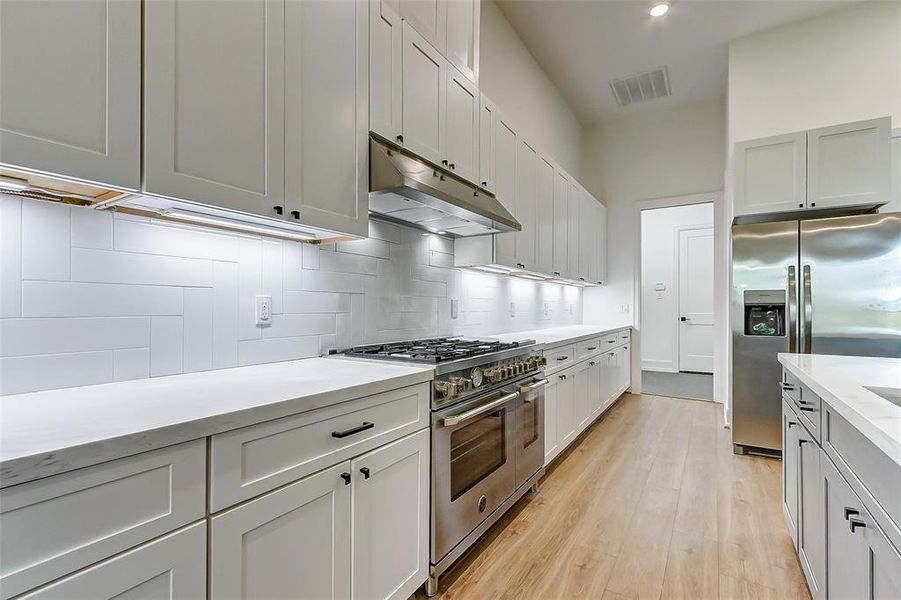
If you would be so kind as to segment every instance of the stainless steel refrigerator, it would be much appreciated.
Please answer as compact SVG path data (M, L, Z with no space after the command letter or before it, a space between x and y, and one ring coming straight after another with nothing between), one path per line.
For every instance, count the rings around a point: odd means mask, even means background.
M901 212L871 215L733 225L732 316L732 435L734 452L759 451L774 453L781 451L781 367L777 360L777 352L790 352L841 355L901 357Z

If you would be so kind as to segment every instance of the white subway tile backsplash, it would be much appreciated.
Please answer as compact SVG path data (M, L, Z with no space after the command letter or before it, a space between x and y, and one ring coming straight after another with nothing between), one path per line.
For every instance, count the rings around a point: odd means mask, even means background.
M183 323L184 331L183 368L184 372L192 372L212 369L213 337L213 290L208 288L184 288L184 312Z
M22 315L21 251L22 221L21 222L22 199L14 196L0 195L0 317L17 317Z
M146 378L150 377L150 348L132 348L132 349L113 350L113 381L122 381Z
M193 286L210 287L212 283L212 262L207 260L126 252L73 248L71 252L72 262L72 280L84 282L125 283L167 286Z
M148 347L150 343L150 319L134 317L109 317L107 318L44 318L4 319L0 320L0 356L17 356L43 354L53 354L122 348Z
M3 394L311 357L332 348L437 335L483 335L487 333L579 322L581 291L453 269L453 240L388 223L370 222L370 239L329 245L304 244L212 230L140 217L6 197L0 201L0 374L9 376L0 385ZM255 295L272 295L275 315L271 327L255 326ZM29 245L30 257L19 254L29 234L35 239L52 238L52 243ZM61 281L30 280L21 270L27 259L33 275L60 277ZM450 319L450 297L460 300L458 319ZM517 317L509 317L509 302L517 302ZM34 218L23 219L24 206L28 211Z
M22 286L23 316L30 317L132 316L181 315L183 311L183 288L156 286L58 282L23 281Z
M0 395L11 394L102 383L112 382L112 351L97 351L68 354L53 354L0 358Z
M181 317L153 317L151 324L151 355L150 372L151 376L158 376L175 374L183 372L183 322Z
M21 242L22 262L21 267L23 279L46 280L68 280L70 272L70 206L46 201L29 201L22 204L22 227Z
M113 249L113 216L111 212L98 210L88 207L71 207L71 247L103 249L109 250Z

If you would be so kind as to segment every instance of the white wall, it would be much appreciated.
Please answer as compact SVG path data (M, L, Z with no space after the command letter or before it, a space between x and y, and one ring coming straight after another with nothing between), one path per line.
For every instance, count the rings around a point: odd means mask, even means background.
M678 227L712 227L714 220L714 208L712 203L707 203L656 209L644 210L641 215L641 311L640 319L642 340L641 349L641 369L678 372L678 345L679 287L677 279L679 271ZM666 288L662 291L654 290L657 282L663 283Z
M320 246L224 232L3 195L0 199L0 395L318 356L326 349L363 343L450 334L479 335L579 323L582 314L580 289L446 268L453 263L451 240L380 222L371 222L370 239ZM275 314L271 327L254 326L254 295L271 294ZM451 298L460 300L459 318L450 319ZM510 302L516 303L516 317L509 316Z
M481 0L479 87L513 122L540 151L548 154L574 177L580 177L582 127L572 110L548 78L493 0Z

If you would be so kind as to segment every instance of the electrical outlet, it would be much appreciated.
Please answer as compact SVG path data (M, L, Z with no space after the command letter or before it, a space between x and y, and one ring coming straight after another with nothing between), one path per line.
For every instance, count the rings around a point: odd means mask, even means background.
M620 312L624 314L629 314L630 310L630 305L627 303L620 305Z
M272 321L272 299L271 295L255 295L255 306L256 326L270 326Z
M457 319L458 317L459 303L459 299L450 299L450 319Z
M544 316L548 316L549 314L549 304L550 303L546 302L543 305L543 314Z
M512 318L516 316L516 303L514 302L510 302L510 317Z

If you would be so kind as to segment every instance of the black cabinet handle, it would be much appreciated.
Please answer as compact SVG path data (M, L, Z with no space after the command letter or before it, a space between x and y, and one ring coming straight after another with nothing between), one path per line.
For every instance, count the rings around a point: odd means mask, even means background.
M333 431L331 434L332 437L338 438L342 438L370 429L374 428L374 424L370 422L363 422L360 426L356 427L343 431Z
M851 533L854 533L857 527L866 528L866 523L861 519L854 517L849 518L850 529Z
M442 160L442 163L444 166L448 166L448 160Z
M590 361L589 364L589 366L593 366L597 363L593 361Z
M607 340L608 345L609 344L613 344L617 342L614 340Z
M595 346L591 347L587 347L588 352L589 351L593 351L599 349Z
M799 447L806 443L809 443L810 440L803 439L799 439Z
M455 164L450 162L449 167L451 170L455 170Z
M799 410L806 412L816 412L816 409L812 407L806 406L799 406Z
M274 210L276 214L281 215L283 214L283 206L273 206L273 210Z
M291 214L294 219L299 220L300 218L300 212L295 210L296 211L291 211Z
M369 479L371 474L370 469L366 467L361 467L360 470L364 477L364 479Z
M845 507L843 508L844 518L846 521L849 520L850 516L859 515L859 510L849 507Z
M488 182L486 181L482 181L481 185L483 186L481 187L487 188Z
M680 321L685 322L689 320L687 317L682 316L681 318L680 316Z
M789 422L788 423L788 427L791 428L797 425L797 423L792 421L791 421Z
M567 360L570 358L567 356L560 356L562 357L557 357L556 360L561 361Z
M795 389L794 385L789 383L784 382L780 382L780 385L783 390L790 391L794 391Z
M340 477L344 480L345 484L345 485L349 485L351 482L351 474L347 472L340 473Z
M553 274L558 277L561 276L561 272L557 271L554 271Z
M403 135L397 135L396 138L397 141L403 143L404 140Z

